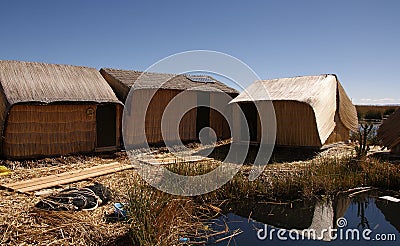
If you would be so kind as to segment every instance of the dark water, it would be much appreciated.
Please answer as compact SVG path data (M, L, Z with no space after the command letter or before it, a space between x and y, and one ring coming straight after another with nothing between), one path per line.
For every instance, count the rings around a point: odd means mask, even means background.
M400 245L400 203L393 202L378 198L389 193L385 192L371 191L357 194L350 197L346 194L331 200L325 199L305 202L301 201L283 204L279 204L257 201L231 202L225 207L226 215L210 222L209 226L217 232L227 230L222 234L212 237L209 241L209 245ZM230 235L241 232L239 234L229 239ZM279 232L280 239L278 236L278 229L284 229Z

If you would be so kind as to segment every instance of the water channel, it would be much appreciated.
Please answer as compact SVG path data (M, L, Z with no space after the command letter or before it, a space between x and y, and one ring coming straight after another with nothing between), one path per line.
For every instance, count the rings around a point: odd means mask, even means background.
M209 245L334 245L400 245L400 202L396 202L400 195L386 191L371 190L367 191L354 191L350 192L339 195L335 199L321 198L309 201L276 202L255 200L241 201L230 201L224 207L224 215L209 222L208 226L218 232L225 232L209 238ZM390 196L388 200L380 197L384 196ZM390 201L390 197L395 198Z

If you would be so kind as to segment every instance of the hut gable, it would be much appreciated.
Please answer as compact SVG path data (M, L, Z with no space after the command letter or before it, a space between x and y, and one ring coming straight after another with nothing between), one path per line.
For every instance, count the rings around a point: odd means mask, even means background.
M253 101L296 101L310 105L314 112L319 138L322 146L336 128L336 116L344 126L350 130L356 130L358 125L356 109L349 98L335 75L328 75L310 76L305 76L256 81L237 97L231 101L236 103Z
M238 94L238 91L224 84L209 76L203 76L214 82L208 83L201 83L191 80L190 77L183 75L144 72L129 70L123 70L107 68L102 68L100 72L113 88L121 100L125 100L129 92L130 88L134 87L136 89L162 89L177 90L181 91L185 90L208 91L221 91L230 94Z
M391 114L389 118L385 120L378 130L378 137L381 139L384 146L390 149L396 149L395 153L396 152L400 149L396 146L400 145L400 109L398 109L395 113Z
M5 98L8 104L12 105L16 103L27 102L39 102L44 103L72 101L80 101L120 103L112 90L98 71L93 68L64 65L49 64L33 62L7 61L0 61L0 81Z

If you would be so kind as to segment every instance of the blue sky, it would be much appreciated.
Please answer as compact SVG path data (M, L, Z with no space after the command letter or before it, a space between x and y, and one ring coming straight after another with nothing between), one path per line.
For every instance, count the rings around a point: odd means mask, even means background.
M161 59L178 52L202 49L220 51L236 57L246 63L263 79L326 73L336 73L354 103L400 103L400 85L397 72L400 68L400 1L380 0L340 1L311 0L295 1L282 0L272 1L144 1L44 0L28 1L15 0L0 2L0 59L32 61L101 67L142 70Z

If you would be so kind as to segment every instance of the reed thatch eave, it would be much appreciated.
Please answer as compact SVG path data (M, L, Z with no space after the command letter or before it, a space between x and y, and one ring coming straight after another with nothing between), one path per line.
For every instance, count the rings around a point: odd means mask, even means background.
M400 109L398 109L384 121L378 130L378 138L382 140L383 146L388 148L390 149L400 144Z

